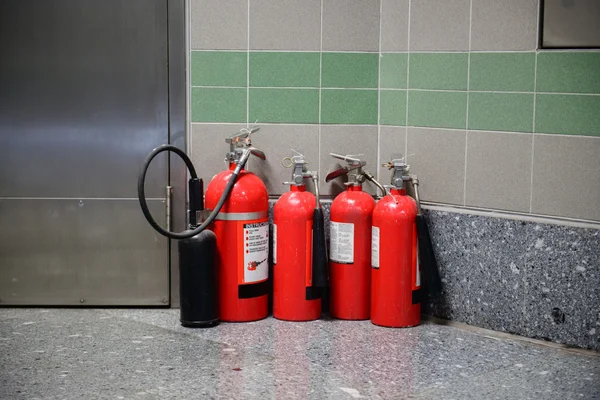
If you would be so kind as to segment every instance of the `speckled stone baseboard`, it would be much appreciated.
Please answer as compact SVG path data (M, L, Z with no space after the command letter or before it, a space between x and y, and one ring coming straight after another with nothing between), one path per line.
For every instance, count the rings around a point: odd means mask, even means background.
M533 338L539 338L576 346L600 350L600 230L577 228L483 216L434 211L429 210L427 216L444 286L443 296L440 300L427 304L426 312L433 315L495 330L509 332Z
M442 297L424 304L424 313L485 328L587 348L600 350L600 230L570 227L485 216L426 210L426 217L428 221L444 287ZM330 201L323 201L325 218L328 225Z

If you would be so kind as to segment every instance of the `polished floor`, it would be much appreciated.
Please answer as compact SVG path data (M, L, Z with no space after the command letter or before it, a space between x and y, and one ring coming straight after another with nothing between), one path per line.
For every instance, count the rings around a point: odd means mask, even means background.
M307 323L288 323L271 318L253 323L227 324L204 330L182 328L178 322L178 310L70 309L0 309L0 399L359 399L600 399L600 353L580 352L504 337L495 337L486 332L428 322L418 327L400 330L373 326L368 321L358 322L323 320Z

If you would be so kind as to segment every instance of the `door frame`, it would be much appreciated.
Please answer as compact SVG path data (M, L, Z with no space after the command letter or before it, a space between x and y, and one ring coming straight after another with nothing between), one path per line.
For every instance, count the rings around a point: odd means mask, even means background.
M187 32L188 0L166 0L167 6L168 57L169 117L169 143L187 152L188 136L188 112L187 108L188 88L188 36ZM183 163L178 160L174 162L170 156L169 160L168 183L172 187L171 216L171 230L180 231L186 229L187 177L187 172ZM169 247L170 307L179 308L179 275L178 264L179 260L176 240L169 239Z

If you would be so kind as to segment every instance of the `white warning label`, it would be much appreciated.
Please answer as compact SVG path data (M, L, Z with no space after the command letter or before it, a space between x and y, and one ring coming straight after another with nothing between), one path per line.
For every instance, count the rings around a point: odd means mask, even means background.
M330 224L330 260L337 263L350 264L354 263L354 224L350 223L342 223L331 221Z
M379 227L372 226L372 244L371 263L373 268L377 269L379 268L380 254L380 231Z
M268 278L268 258L269 230L268 221L253 223L243 224L244 248L244 283L250 283L263 281Z
M277 225L275 224L273 224L273 233L272 237L273 241L273 264L276 264L277 262Z

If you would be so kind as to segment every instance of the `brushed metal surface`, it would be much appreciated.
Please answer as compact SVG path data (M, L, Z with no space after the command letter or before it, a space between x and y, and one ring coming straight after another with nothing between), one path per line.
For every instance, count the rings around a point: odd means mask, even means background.
M145 157L155 146L168 142L168 73L167 0L128 1L124 0L1 0L0 5L0 182L0 197L135 197L137 173ZM167 155L160 155L154 162L147 180L147 196L163 198L167 177Z
M169 70L169 63L176 48L184 49L184 37L170 37L171 3L178 3L183 13L183 0L52 0L2 0L0 6L0 204L0 305L168 305L170 300L169 241L153 231L142 217L136 197L137 174L144 158L152 148L169 141L173 126L185 126L185 115L170 112L175 109L169 100L170 86L179 79L185 81L184 63ZM149 206L156 219L164 223L164 189L169 183L168 157L163 153L154 160L146 181L146 197L162 199L149 201Z
M111 305L165 305L169 298L168 241L153 230L146 222L136 200L0 200L0 287L0 305L71 305L88 306ZM164 224L165 209L163 201L148 201L149 207L156 219Z

